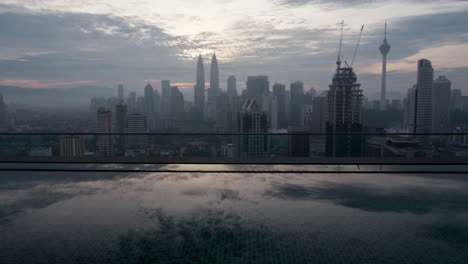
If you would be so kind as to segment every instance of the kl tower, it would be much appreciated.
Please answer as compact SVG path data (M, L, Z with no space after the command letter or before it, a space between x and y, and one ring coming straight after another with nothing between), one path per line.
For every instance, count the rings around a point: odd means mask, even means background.
M386 38L387 28L387 24L385 21L385 28L384 39L382 44L380 47L380 51L383 57L382 66L382 75L381 88L380 109L382 110L386 110L387 106L386 91L386 73L387 59L387 55L390 51L391 47Z

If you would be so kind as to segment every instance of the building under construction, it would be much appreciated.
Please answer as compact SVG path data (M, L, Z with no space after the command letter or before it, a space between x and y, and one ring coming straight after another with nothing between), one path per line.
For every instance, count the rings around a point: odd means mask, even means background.
M337 68L332 80L332 84L329 85L328 98L328 118L326 130L327 131L326 148L326 152L327 156L339 157L354 156L362 156L364 151L364 139L362 135L351 135L354 133L363 133L362 116L362 103L363 95L355 73L352 67L359 45L358 41L351 66L344 62L345 67L341 67L342 62L340 61L342 37L341 35L340 44L340 48L338 53ZM362 33L363 27L361 27L361 35Z

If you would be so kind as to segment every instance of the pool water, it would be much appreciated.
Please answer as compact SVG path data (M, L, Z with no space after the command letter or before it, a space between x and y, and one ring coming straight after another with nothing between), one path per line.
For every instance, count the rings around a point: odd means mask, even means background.
M468 175L392 174L282 173L199 173L37 172L1 171L0 179L0 263L318 263L468 263Z

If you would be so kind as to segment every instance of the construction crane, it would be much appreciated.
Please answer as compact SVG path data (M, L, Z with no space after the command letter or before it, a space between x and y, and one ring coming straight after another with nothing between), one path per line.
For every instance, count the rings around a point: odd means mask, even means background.
M342 20L341 25L341 31L340 38L339 47L337 55L337 64L338 68L340 67L341 63L341 56L342 46L343 32L344 24L344 20Z
M351 63L350 67L352 68L356 57L357 55L358 50L360 43L364 27L364 25L362 25L359 36L358 41L356 45L355 49Z

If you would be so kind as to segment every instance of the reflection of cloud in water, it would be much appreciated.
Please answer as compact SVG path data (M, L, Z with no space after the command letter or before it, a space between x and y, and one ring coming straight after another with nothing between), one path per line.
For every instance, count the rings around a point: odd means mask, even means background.
M195 216L188 219L177 220L170 216L163 214L161 210L155 210L148 214L148 218L156 222L158 227L142 231L132 232L120 237L117 253L112 256L121 263L242 263L259 261L263 263L272 263L277 261L281 250L285 245L280 236L276 236L267 228L260 226L249 226L242 222L238 216L218 211L205 211L199 216Z
M282 199L297 200L323 200L330 201L336 204L348 207L374 212L383 212L387 211L400 212L409 212L417 214L425 214L434 211L461 211L468 210L468 192L454 189L442 188L435 190L431 190L427 188L410 187L402 188L395 190L383 190L370 185L342 184L338 183L324 182L317 186L307 186L287 183L274 185L273 187L265 191L264 195Z

